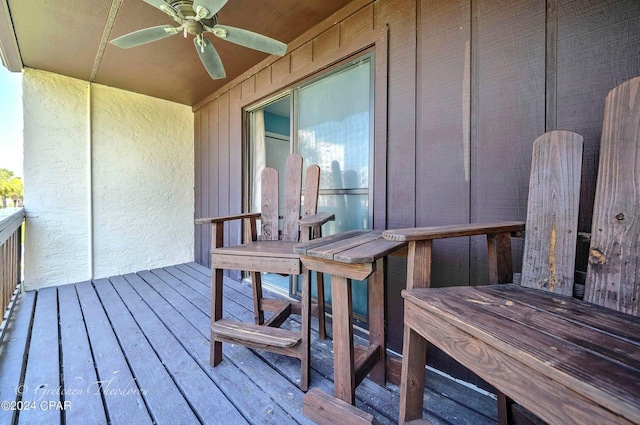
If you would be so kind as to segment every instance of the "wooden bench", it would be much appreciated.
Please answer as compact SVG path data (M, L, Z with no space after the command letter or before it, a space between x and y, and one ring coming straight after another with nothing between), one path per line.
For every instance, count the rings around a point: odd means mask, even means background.
M552 132L541 136L534 144L521 285L504 285L512 276L510 235L519 225L471 225L386 231L386 239L409 242L408 289L402 292L405 299L405 324L401 384L400 424L417 420L422 414L426 349L428 340L498 389L500 423L509 423L508 398L513 400L550 424L640 424L640 320L637 316L640 291L640 85L639 77L613 88L606 100L590 253L584 302L572 297L581 157L581 137L571 132ZM445 288L430 288L431 247L435 238L488 234L490 286Z

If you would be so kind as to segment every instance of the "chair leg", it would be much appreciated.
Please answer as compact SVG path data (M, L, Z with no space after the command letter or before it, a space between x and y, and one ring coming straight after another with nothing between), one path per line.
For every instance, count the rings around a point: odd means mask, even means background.
M211 324L218 320L222 319L223 301L223 270L219 269L213 269L211 276ZM213 332L211 329L210 344L210 364L214 367L222 361L222 342L214 340Z
M252 287L253 291L254 311L254 315L255 323L259 325L264 325L264 312L262 306L262 295L261 272L251 272Z
M309 388L310 374L310 355L311 333L311 291L310 272L303 267L302 280L301 319L301 351L300 355L301 363L301 378L300 387L302 391L306 392Z
M403 424L406 422L422 418L424 390L426 357L427 345L426 340L423 338L409 326L405 323L404 328L404 335L400 393L400 412L399 423Z
M326 330L325 309L324 284L323 273L319 272L316 272L317 292L317 302L319 330L319 338L325 341L326 337Z
M498 415L498 425L509 425L513 424L513 420L512 411L513 400L509 399L503 392L497 391Z

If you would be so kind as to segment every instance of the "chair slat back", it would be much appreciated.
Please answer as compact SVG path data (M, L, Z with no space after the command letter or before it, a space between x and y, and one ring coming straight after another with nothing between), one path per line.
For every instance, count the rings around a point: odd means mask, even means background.
M640 282L640 77L636 77L612 89L606 98L600 150L599 168L597 180L592 227L592 236L585 292L585 301L637 316L639 312Z
M291 154L286 158L285 181L285 201L283 216L283 226L281 239L287 241L298 241L299 237L299 226L301 203L302 173L303 159L299 154Z
M583 137L578 134L567 131L554 131L543 134L534 141L531 168L522 274L522 286L529 287L566 295L572 295L573 291L579 202L583 141Z
M305 189L304 201L303 216L309 216L317 213L319 191L320 167L317 165L311 165L307 170L306 176Z
M262 170L261 177L261 240L278 240L279 236L279 203L278 172L275 168L267 167Z

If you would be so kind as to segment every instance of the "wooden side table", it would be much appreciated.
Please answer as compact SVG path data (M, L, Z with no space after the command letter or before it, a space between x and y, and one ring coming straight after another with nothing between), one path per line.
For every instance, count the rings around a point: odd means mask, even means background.
M306 268L331 275L331 284L333 319L334 367L334 396L352 405L355 401L355 387L370 373L370 378L382 386L386 381L386 355L384 300L384 257L389 254L403 247L406 243L385 240L382 236L382 231L362 230L355 230L313 240L311 242L299 244L295 249L296 253L300 254L302 262ZM369 347L354 346L353 335L353 320L351 284L352 279L363 280L368 278L369 300L368 306L369 322Z

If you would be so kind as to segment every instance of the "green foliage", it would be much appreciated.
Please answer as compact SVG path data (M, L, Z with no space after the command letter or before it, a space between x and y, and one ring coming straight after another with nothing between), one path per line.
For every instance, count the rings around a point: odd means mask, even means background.
M0 168L0 196L2 199L1 208L7 208L7 199L12 199L15 204L24 197L24 188L23 183L20 177L16 177L13 172L7 169Z

